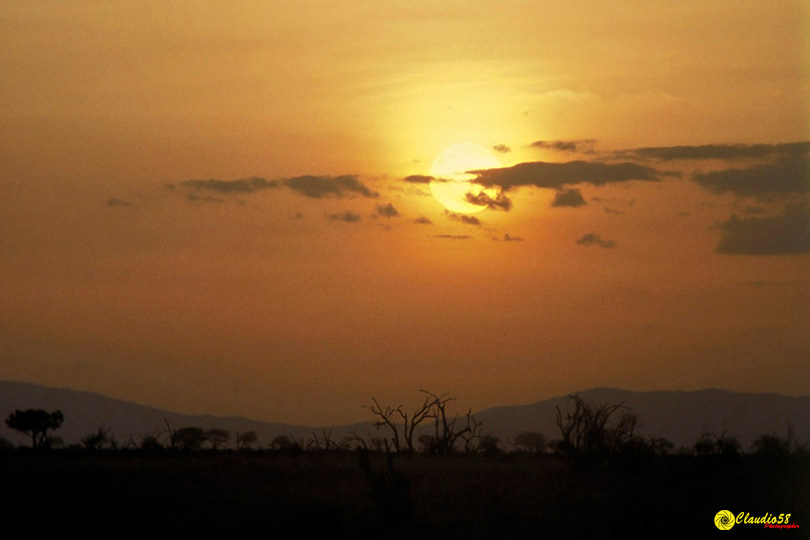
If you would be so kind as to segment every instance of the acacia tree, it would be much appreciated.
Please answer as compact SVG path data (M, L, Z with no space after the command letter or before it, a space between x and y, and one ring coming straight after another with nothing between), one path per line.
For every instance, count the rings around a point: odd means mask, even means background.
M172 437L172 447L185 451L199 450L202 446L206 439L204 431L198 427L184 427L173 432Z
M218 450L220 446L228 442L231 438L231 433L227 430L219 428L212 428L205 432L205 440L207 440L211 446L212 450Z
M236 441L237 443L237 449L245 450L250 448L258 442L258 437L255 431L247 431L237 435Z
M47 446L49 438L48 431L54 430L60 427L64 420L63 414L58 410L50 413L40 409L35 410L29 409L25 411L16 410L8 416L5 422L8 427L26 434L32 438L32 448L39 448Z

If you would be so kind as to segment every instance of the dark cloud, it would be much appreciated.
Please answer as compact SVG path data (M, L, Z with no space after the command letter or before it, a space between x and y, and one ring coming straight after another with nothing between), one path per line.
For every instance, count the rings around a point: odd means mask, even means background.
M361 221L361 216L353 213L347 210L342 212L327 215L329 219L334 220L355 223Z
M112 198L107 201L107 206L112 207L131 207L134 206L130 203L124 200L116 198Z
M288 187L310 198L324 198L328 197L341 198L347 195L360 195L365 197L374 198L378 197L379 193L371 190L361 183L355 176L347 175L335 177L323 176L312 176L309 175L286 179L285 183Z
M639 148L621 152L620 155L634 155L639 157L665 160L686 160L717 159L730 160L748 158L768 158L806 155L810 150L810 142L797 142L798 143L775 144L756 144L752 145L740 144L658 147Z
M717 253L733 254L766 255L779 255L805 253L810 252L810 209L805 205L788 206L782 214L768 217L741 218L733 214L730 219L720 225L723 235L715 250Z
M182 186L201 191L205 190L212 191L222 194L246 194L268 189L273 189L279 187L279 182L276 180L268 180L258 177L252 177L252 178L227 181L213 179L205 180L188 180L181 182Z
M489 195L482 191L477 194L471 192L465 193L465 200L475 205L481 206L485 206L490 209L509 211L512 207L512 201L503 192L499 192L495 198L490 197Z
M605 213L607 213L617 215L624 215L625 213L624 211L618 210L613 209L609 207L603 207Z
M592 233L588 233L576 241L577 245L589 246L596 245L602 248L612 248L617 245L615 241L611 240L603 240L598 234Z
M389 204L383 205L379 204L375 206L375 216L383 217L387 218L398 217L401 215L399 213L391 203L387 203Z
M515 242L524 240L520 237L512 236L507 233L505 234L504 234L502 238L494 237L492 237L493 240L497 241L510 242Z
M449 239L460 240L464 240L472 238L470 235L458 235L438 234L440 235L435 235L432 237L436 238Z
M419 216L421 217L414 219L414 223L418 224L431 225L433 224L431 220L428 218L423 216Z
M499 144L492 147L496 152L501 153L507 153L511 152L511 148L508 146L504 144Z
M762 198L766 198L778 195L786 195L810 192L810 170L808 157L793 157L768 164L755 165L747 168L735 168L709 172L705 173L698 171L693 174L693 181L712 192L721 194L730 192L740 196L752 196Z
M409 183L428 184L435 179L433 176L421 175L411 175L403 178L404 181Z
M586 183L597 185L635 180L658 181L659 177L655 169L630 162L610 164L595 162L573 161L564 163L534 162L521 163L507 168L474 171L478 176L475 182L488 187L499 186L505 190L521 186L533 186L559 189L565 186Z
M576 140L566 141L562 140L548 141L536 141L531 144L532 147L570 153L580 152L589 154L594 152L595 139L585 139L583 140Z
M445 214L450 218L461 222L465 224L480 226L481 222L477 217L467 214L462 214L452 213L445 210Z
M554 199L551 204L552 207L578 207L587 204L578 189L569 189L567 190L558 191L555 195Z

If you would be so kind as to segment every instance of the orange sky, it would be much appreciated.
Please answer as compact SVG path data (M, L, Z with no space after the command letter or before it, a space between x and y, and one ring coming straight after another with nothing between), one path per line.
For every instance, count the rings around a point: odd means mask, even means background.
M717 388L810 394L810 222L808 170L810 151L810 6L804 1L685 1L670 5L646 2L434 1L164 2L37 2L6 0L0 4L0 306L0 378L87 390L187 413L237 414L265 420L328 425L371 418L361 407L373 397L392 403L419 401L418 388L454 394L464 408L523 403L599 385L639 390ZM470 194L486 193L491 207L464 216L447 212L429 189L431 163L442 150L461 141L488 147L503 167L479 172Z

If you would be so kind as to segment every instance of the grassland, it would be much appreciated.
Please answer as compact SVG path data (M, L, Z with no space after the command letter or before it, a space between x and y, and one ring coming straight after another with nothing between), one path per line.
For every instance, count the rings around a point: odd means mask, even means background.
M353 452L326 452L291 455L275 452L207 452L146 454L133 451L85 452L58 451L39 453L16 451L0 454L0 484L11 501L2 507L7 527L14 520L40 531L67 536L96 536L156 538L208 535L313 538L353 537L358 538L682 538L686 535L718 534L712 519L722 509L754 515L789 513L801 529L777 533L797 537L810 531L810 462L806 457L779 460L745 456L725 460L721 457L667 456L580 463L549 455L455 456L445 457L397 456L392 464L406 481L414 518L398 524L380 515L369 483ZM735 537L761 537L761 525L736 525ZM386 469L383 455L371 455L371 466L379 473Z

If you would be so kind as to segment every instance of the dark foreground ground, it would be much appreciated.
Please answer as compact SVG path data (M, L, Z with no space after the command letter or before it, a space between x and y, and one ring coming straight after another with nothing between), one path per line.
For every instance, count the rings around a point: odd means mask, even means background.
M406 480L413 519L408 519L408 512L381 515L370 484L353 453L285 455L270 453L197 453L181 455L141 455L125 452L92 454L60 452L41 454L11 452L0 455L0 487L11 500L0 507L4 531L17 522L26 530L67 537L158 538L228 537L359 538L477 539L494 538L709 538L719 534L729 538L809 538L810 534L810 459L765 460L750 456L732 459L673 456L584 465L549 456L510 455L499 457L395 457L394 467ZM765 530L763 525L735 525L730 531L718 531L713 520L718 511L747 512L752 516L791 514L790 522L801 526L791 530ZM371 465L374 472L385 471L384 456L371 455ZM408 503L392 494L393 506Z

